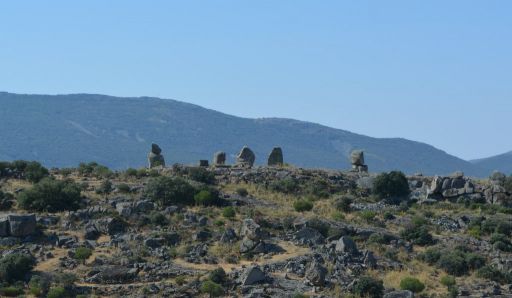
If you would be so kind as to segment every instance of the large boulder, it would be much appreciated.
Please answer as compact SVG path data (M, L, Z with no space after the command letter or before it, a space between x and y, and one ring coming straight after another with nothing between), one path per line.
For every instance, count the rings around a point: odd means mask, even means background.
M241 281L242 285L247 286L256 284L264 282L266 279L265 273L258 267L260 266L250 266L252 267L248 267L241 277Z
M36 218L34 214L28 215L9 215L8 218L10 229L10 235L16 237L23 237L31 235L35 233L36 229Z
M325 278L327 273L327 269L318 262L317 261L313 261L310 265L306 271L305 276L308 281L315 286L323 286L325 282Z
M267 165L270 166L282 166L284 162L283 159L283 153L281 148L279 147L274 147L269 155Z
M161 167L165 167L165 160L163 156L162 154L161 156L161 148L156 144L152 144L152 148L150 153L148 155L148 160L149 168Z
M303 245L314 246L322 244L325 242L325 239L321 233L315 229L308 227L303 227L303 228L296 232L293 236L294 239L298 244Z
M248 147L244 146L241 150L237 157L237 165L240 166L247 167L251 167L254 165L255 159L255 155L253 151Z
M355 150L351 152L350 156L351 164L354 166L361 166L365 165L364 156L364 154L362 150Z
M240 233L240 235L252 240L260 240L264 235L263 231L260 226L260 225L255 222L251 219L245 219L243 222Z
M91 282L103 284L120 284L130 282L137 276L137 269L133 268L129 268L120 266L104 266L106 267L95 268L88 274L93 276L86 281Z
M342 236L336 243L336 244L335 248L336 252L346 253L351 254L351 255L358 254L358 250L356 245L355 243L350 237L346 236Z
M225 165L226 159L226 153L224 152L217 152L214 154L213 161L213 165L218 166L220 166Z

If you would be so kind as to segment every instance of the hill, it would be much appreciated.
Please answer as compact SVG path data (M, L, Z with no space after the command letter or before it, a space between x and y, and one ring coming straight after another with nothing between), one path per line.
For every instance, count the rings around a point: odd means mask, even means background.
M506 153L486 158L473 160L470 162L475 165L487 171L487 172L491 172L496 170L508 174L506 175L512 174L512 151Z
M95 161L117 169L144 166L151 142L158 143L162 148L168 164L177 163L195 163L200 159L210 159L215 151L226 151L230 163L243 145L249 145L256 153L256 163L262 164L273 146L283 147L286 162L303 167L345 169L349 168L348 153L354 149L363 149L371 171L385 171L398 169L408 173L419 172L426 174L445 174L458 170L474 176L487 176L488 172L478 166L446 153L429 145L400 138L374 138L316 124L296 120L275 118L255 119L240 118L179 101L147 97L126 98L89 94L55 95L22 95L3 92L0 96L0 137L0 160L22 159L37 160L50 167L66 167L75 166L82 161Z

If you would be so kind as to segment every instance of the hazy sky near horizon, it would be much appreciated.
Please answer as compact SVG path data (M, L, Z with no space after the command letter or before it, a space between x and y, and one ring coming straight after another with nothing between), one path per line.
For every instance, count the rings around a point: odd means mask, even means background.
M155 96L180 100L243 117L283 117L315 122L375 137L402 137L431 144L452 154L468 159L490 156L512 150L511 124L512 102L512 1L461 1L302 1L298 0L242 1L238 0L194 1L140 1L122 0L54 1L17 1L0 2L0 90L18 93L62 94L71 93L97 93L121 96Z

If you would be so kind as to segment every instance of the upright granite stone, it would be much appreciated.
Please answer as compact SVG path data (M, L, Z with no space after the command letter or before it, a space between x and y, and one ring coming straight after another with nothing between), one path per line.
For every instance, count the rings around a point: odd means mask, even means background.
M270 166L282 166L284 162L283 161L283 153L281 148L279 147L274 147L269 155L267 165Z
M199 160L199 167L209 167L209 161L207 160Z
M9 215L8 218L10 230L10 235L16 237L23 237L31 235L35 233L36 229L36 218L34 214L28 215Z
M368 172L368 167L365 163L364 158L364 154L362 150L355 150L351 152L350 156L350 160L352 165L352 169L358 172Z
M251 167L254 165L255 159L255 155L253 151L248 147L244 146L240 152L237 157L237 164L238 166L247 167Z
M149 152L148 158L149 168L161 167L165 167L165 161L163 155L161 155L161 148L156 144L152 144L152 148L150 154Z
M214 154L213 161L213 165L217 166L221 166L225 165L226 159L226 153L224 152L219 151Z

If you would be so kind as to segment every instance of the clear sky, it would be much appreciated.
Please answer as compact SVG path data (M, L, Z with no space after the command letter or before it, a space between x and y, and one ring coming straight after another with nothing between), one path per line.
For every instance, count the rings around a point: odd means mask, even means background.
M181 1L132 0L32 1L0 1L0 90L9 92L54 94L73 93L97 93L122 96L155 96L186 101L231 114L247 117L286 117L315 122L376 137L402 137L429 143L452 154L468 159L488 156L512 150L512 2L507 0L375 1L225 0Z

